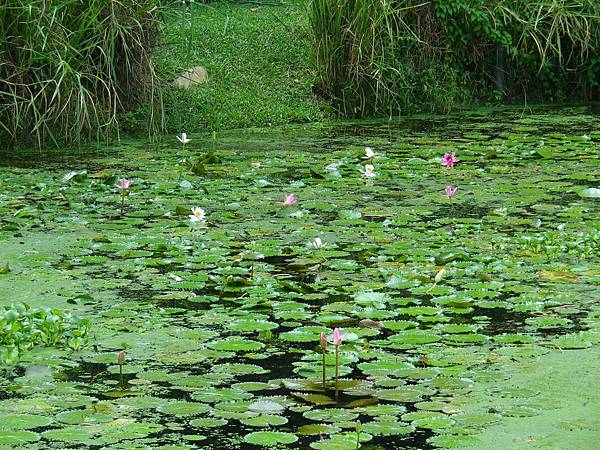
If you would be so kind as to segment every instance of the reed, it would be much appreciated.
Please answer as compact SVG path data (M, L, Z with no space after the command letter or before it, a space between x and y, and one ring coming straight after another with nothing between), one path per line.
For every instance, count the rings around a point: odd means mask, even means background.
M150 132L157 130L161 125L160 94L153 64L152 53L160 33L160 8L157 0L91 0L84 2L77 0L4 0L0 6L0 128L4 142L13 145L59 146L77 144L83 141L106 139L119 135L119 114L148 101L151 105L148 119Z
M396 39L401 29L406 28L402 20L401 10L385 0L362 1L346 0L312 0L309 5L309 20L312 32L313 63L317 70L317 83L323 92L345 116L361 116L376 113L382 104L388 104L395 95L391 88L385 73L393 67Z
M495 13L503 25L509 25L516 30L514 48L519 51L528 53L537 52L541 69L550 59L555 59L559 65L566 67L572 64L585 64L591 56L595 56L600 48L600 3L596 0L539 0L528 2L511 0L497 3Z

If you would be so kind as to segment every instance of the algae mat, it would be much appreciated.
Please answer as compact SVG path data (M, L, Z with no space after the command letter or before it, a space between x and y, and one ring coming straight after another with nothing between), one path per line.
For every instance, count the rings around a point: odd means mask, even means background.
M129 140L114 148L41 158L34 153L5 156L0 167L0 355L0 448L184 449L265 448L315 449L494 448L593 449L600 437L598 380L600 327L600 119L594 106L529 110L481 109L448 116L415 116L392 124L370 121L226 132L217 136L193 135L185 146L175 139L154 148ZM341 329L339 356L339 400L335 399L335 348L329 344L325 354L326 383L323 387L320 332L330 337L335 326ZM122 201L115 183L123 177L133 181Z

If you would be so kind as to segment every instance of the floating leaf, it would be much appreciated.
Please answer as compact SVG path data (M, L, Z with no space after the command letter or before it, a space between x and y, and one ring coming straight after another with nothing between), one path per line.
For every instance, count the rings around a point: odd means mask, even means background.
M262 431L260 432L255 432L245 435L243 439L244 442L256 445L263 446L274 446L280 444L290 444L296 442L299 438L292 433L268 431Z

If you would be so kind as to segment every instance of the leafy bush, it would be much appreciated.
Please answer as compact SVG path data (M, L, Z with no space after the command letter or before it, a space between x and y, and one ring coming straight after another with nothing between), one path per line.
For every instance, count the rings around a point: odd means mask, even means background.
M152 59L152 52L160 33L158 0L123 0L119 1L97 0L82 2L78 0L5 0L0 7L0 130L10 143L23 145L32 142L40 146L49 144L60 145L111 136L119 132L118 113L149 100L152 105L159 98ZM161 121L156 109L151 107L150 122L155 127Z
M538 0L525 2L517 0L494 2L487 0L436 0L436 16L447 38L447 46L453 49L457 63L464 65L479 79L493 80L497 62L497 51L501 48L507 55L505 69L508 83L506 91L508 95L554 101L562 101L568 98L586 100L598 95L600 84L600 3L596 0Z

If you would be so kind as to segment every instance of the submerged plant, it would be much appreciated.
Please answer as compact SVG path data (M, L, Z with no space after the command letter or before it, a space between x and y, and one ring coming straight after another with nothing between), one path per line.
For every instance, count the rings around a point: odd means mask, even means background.
M125 178L121 178L118 183L115 183L115 187L119 189L120 190L121 200L121 214L123 214L124 210L125 196L129 194L129 189L132 183L131 181Z

